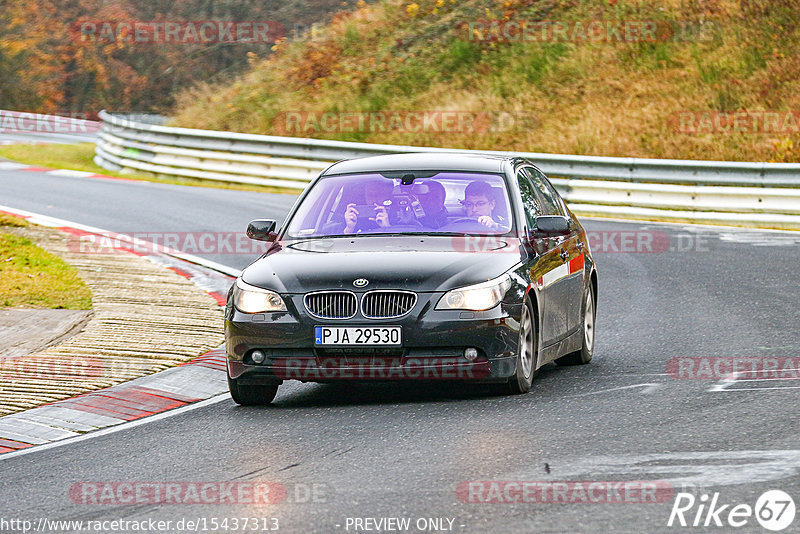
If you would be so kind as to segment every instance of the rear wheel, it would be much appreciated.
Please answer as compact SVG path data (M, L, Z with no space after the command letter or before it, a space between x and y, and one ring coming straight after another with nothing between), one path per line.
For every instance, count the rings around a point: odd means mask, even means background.
M562 366L571 365L580 365L587 364L592 360L595 337L595 323L596 313L594 303L594 298L591 286L586 295L584 302L583 345L580 350L573 352L555 360L557 364Z
M531 387L536 364L536 327L533 315L528 304L524 302L520 322L520 334L516 362L516 374L509 379L509 389L512 394L520 394L527 393Z
M253 406L266 405L270 404L275 397L279 386L278 384L270 385L245 385L239 384L237 380L228 377L229 390L232 398L237 404L247 406Z

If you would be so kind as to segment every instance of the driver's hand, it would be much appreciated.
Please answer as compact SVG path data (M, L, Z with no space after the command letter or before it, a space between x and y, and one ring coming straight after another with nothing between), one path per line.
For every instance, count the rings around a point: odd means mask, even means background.
M376 215L374 218L370 218L370 220L376 222L377 225L382 228L386 228L390 226L389 218L388 213L385 207L375 204L375 209Z
M345 222L345 226L344 233L349 234L354 233L358 218L359 212L355 209L356 204L348 204L346 211L344 215Z
M482 216L478 217L478 222L483 225L493 229L497 229L499 226L492 218L492 217L484 215L485 216Z

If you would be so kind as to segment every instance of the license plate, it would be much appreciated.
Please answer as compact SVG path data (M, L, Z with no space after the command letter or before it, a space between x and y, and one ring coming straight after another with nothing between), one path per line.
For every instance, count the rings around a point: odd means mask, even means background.
M397 326L375 327L339 327L315 326L315 345L369 345L400 346L402 342L401 327Z

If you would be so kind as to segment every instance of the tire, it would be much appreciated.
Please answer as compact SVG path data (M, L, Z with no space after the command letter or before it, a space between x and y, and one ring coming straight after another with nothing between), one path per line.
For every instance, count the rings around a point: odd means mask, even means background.
M245 406L261 406L270 404L275 397L279 386L278 384L270 385L241 385L234 379L228 378L228 382L230 394L232 398L237 404Z
M536 340L536 327L533 314L528 303L524 303L520 323L520 336L516 358L515 367L515 374L509 380L508 385L511 394L522 394L526 393L531 389L532 381L536 367L536 349L537 345Z
M581 365L590 363L592 359L595 341L595 329L596 309L594 303L594 295L591 287L590 287L584 300L584 305L583 340L583 344L580 350L573 352L555 360L556 364L560 366Z

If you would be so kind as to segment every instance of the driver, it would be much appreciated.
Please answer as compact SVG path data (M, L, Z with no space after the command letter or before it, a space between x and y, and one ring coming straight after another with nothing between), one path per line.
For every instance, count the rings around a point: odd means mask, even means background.
M489 228L497 230L501 228L501 224L506 222L501 216L493 216L493 211L496 205L495 195L492 187L487 182L481 181L473 181L465 188L465 199L462 203L465 209L467 217L476 218L479 223Z
M386 207L385 202L391 200L394 185L391 180L374 180L365 183L365 191L366 204L370 204L374 205L375 217L368 219L380 228L387 228L390 226L389 217ZM347 205L344 215L345 223L344 234L353 234L358 232L357 226L359 213L356 208L357 204L353 203Z

